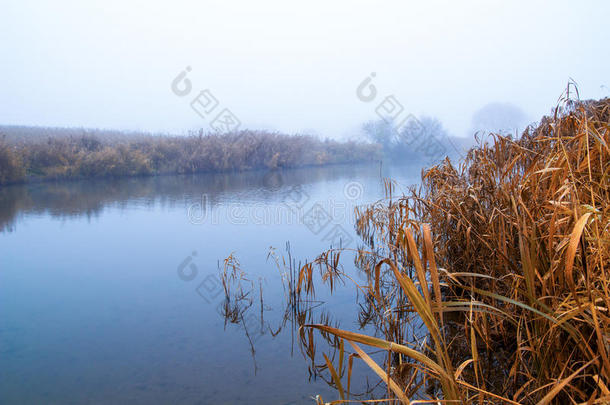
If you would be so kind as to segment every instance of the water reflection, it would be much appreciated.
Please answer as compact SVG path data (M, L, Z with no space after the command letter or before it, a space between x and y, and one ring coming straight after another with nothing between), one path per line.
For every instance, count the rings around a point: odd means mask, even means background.
M0 402L61 403L221 403L311 403L316 393L331 398L337 393L325 384L321 352L334 356L337 341L320 341L312 346L319 357L310 361L301 326L308 323L328 322L351 330L358 327L354 290L338 288L332 296L321 289L312 300L297 299L294 269L333 243L302 222L280 223L273 215L260 226L251 217L242 225L223 219L198 225L188 219L187 210L206 196L212 215L225 214L229 205L238 204L248 211L260 206L275 210L286 209L285 197L296 188L308 194L305 213L331 199L349 212L352 204L369 202L382 197L383 187L378 167L351 167L339 166L285 171L97 180L84 182L44 183L0 188L0 359ZM353 201L343 188L354 181L364 186L361 198ZM347 215L332 221L350 231L354 249L359 242ZM367 392L367 373L352 383L352 392ZM268 256L270 246L280 247L282 254ZM282 246L291 241L291 256L286 256ZM404 177L416 178L420 170L413 170ZM356 278L355 268L345 270ZM235 251L232 261L222 261ZM246 273L237 272L237 263Z
M98 216L106 206L113 205L121 207L134 202L145 206L157 202L163 205L173 206L177 204L201 204L201 199L204 194L213 207L229 194L236 201L242 196L254 197L262 203L277 200L277 194L299 186L315 183L323 180L349 178L373 179L378 177L379 173L376 166L340 166L333 166L286 170L258 171L235 173L221 173L190 175L132 178L100 179L66 182L50 182L0 187L0 231L11 231L15 229L17 215L26 214L48 214L53 217L62 218L85 216L89 218Z
M225 259L223 267L219 269L223 287L225 299L221 315L227 323L238 324L249 341L254 366L256 371L256 340L268 330L273 338L290 331L293 355L295 343L308 364L309 379L316 379L323 382L347 399L380 400L390 397L384 382L376 377L370 384L371 371L361 373L366 378L358 384L352 384L353 361L361 356L345 347L345 341L336 335L322 331L318 335L310 325L320 325L340 329L346 315L333 309L333 294L344 295L346 291L354 290L358 292L350 303L358 317L358 328L348 326L348 329L389 340L417 343L422 341L423 324L410 308L410 304L405 295L396 293L396 287L389 280L392 275L388 268L375 270L370 253L371 246L362 246L358 249L331 249L324 252L311 263L299 263L291 257L290 244L286 244L286 253L280 255L273 249L269 254L280 272L284 296L284 315L276 326L264 320L264 297L262 284L259 284L260 315L254 305L255 284L240 266L238 260L232 255ZM370 355L396 379L411 387L409 397L426 398L419 390L427 388L413 361L398 354L374 349ZM356 270L360 276L358 280L354 277L354 273L340 265L340 256L351 254L356 264ZM316 290L313 285L327 289L330 294L325 300L316 299ZM340 384L340 380L347 381L347 390Z

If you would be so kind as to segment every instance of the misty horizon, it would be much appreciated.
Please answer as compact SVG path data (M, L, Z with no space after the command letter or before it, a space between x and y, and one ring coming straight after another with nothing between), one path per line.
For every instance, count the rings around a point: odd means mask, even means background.
M570 79L577 83L581 99L608 97L606 37L599 32L608 29L604 17L610 14L610 5L597 1L593 15L588 3L519 3L491 5L484 2L454 3L350 3L349 7L340 3L315 2L299 7L278 2L182 2L175 4L105 1L102 6L67 1L51 4L29 1L8 3L5 9L5 23L0 45L9 63L2 64L0 76L3 109L0 113L1 125L91 128L178 134L210 129L210 120L202 119L189 105L195 93L206 89L248 129L309 134L337 139L357 139L363 123L375 119L376 103L363 103L356 95L357 87L372 74L380 98L393 95L411 115L437 117L451 136L472 136L474 115L490 104L505 104L523 112L523 121L529 124L550 113ZM178 98L171 90L172 81L188 67L193 89L192 97Z

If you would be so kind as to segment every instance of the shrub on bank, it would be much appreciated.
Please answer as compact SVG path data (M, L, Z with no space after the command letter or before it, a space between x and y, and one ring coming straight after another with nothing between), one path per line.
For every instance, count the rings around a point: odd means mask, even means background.
M29 178L51 179L166 174L249 170L266 168L270 169L345 163L370 162L380 158L379 148L373 144L351 142L323 141L311 136L301 135L290 136L281 134L252 131L224 134L194 135L185 137L130 135L121 138L115 134L107 139L94 133L74 134L74 130L66 130L65 137L60 130L52 131L53 136L36 136L37 129L31 129L33 135L28 137L27 129L19 128L18 135L11 138L11 142L4 141L0 145L0 184L25 181Z
M4 183L19 182L24 180L25 176L25 167L24 167L17 151L15 147L7 143L4 138L0 138L0 184Z

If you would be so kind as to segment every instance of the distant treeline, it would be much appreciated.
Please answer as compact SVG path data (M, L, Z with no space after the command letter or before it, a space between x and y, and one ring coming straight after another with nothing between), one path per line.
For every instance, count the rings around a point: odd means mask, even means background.
M96 177L112 177L177 173L217 172L283 168L375 161L381 158L380 146L369 143L323 140L307 135L288 135L255 131L243 131L236 133L181 136L125 134L107 131L96 131L18 127L0 127L0 184L17 183L35 179L64 179Z

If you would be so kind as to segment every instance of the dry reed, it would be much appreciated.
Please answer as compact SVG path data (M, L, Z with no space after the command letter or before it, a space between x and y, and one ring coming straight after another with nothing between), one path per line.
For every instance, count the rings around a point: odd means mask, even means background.
M320 324L303 326L301 333L305 346L311 345L312 328L348 341L354 355L368 364L388 386L388 397L406 403L417 400L439 401L450 403L608 403L610 399L610 319L607 312L610 307L610 99L581 102L565 98L552 116L543 118L538 126L527 129L518 140L496 134L470 151L458 168L448 160L422 174L422 187L401 198L393 198L393 184L387 183L388 198L358 213L358 230L368 246L358 251L357 265L368 275L368 283L361 287L367 294L367 307L362 311L363 321L375 324L383 338L355 333ZM324 358L341 400L349 398L351 356L346 380L341 371L344 366L343 349L337 370ZM341 277L337 253L324 252L317 260L327 281ZM359 345L388 350L387 361L382 366L374 362ZM301 268L298 291L310 292L311 264ZM425 325L426 334L416 333L414 322Z

